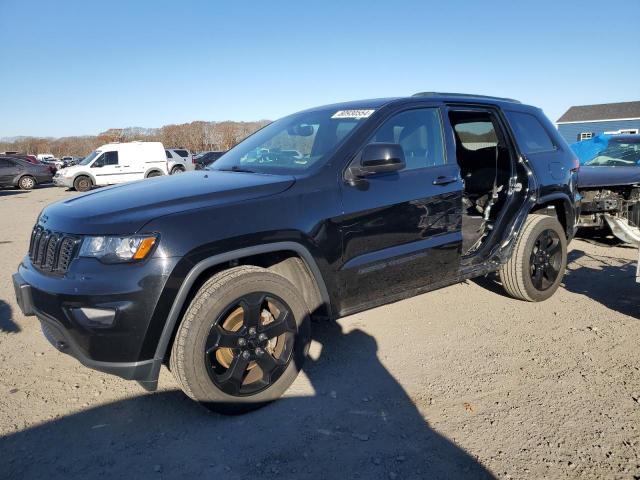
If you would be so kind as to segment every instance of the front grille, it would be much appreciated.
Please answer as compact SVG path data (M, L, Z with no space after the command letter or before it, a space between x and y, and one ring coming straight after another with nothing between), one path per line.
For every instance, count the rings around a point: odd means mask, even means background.
M40 226L36 226L32 231L29 250L29 256L34 266L43 271L62 274L66 272L77 251L81 241L79 237L64 234L47 230Z

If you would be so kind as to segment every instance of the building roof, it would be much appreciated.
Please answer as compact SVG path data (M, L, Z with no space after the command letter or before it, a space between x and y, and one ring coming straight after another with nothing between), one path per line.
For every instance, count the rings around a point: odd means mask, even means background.
M602 104L578 106L571 106L557 121L557 123L588 122L609 120L630 119L640 119L640 101L634 101L630 102L626 102Z

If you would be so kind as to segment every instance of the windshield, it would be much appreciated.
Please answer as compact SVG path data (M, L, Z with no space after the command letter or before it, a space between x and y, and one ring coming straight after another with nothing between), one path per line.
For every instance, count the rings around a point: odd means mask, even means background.
M293 174L303 172L323 163L332 152L345 140L355 127L364 122L374 110L340 111L332 109L298 113L275 121L254 134L222 156L206 169L213 170L238 171L279 174Z
M103 152L101 150L97 150L92 152L87 156L78 163L80 165L87 165Z
M585 165L592 166L639 166L640 158L640 139L637 141L609 141L607 148L600 152L593 158L585 163Z

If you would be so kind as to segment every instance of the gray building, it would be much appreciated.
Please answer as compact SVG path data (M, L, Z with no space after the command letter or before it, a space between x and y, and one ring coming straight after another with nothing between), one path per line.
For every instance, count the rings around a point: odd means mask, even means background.
M640 133L640 101L577 106L570 107L556 122L559 132L569 144L604 133L619 134Z

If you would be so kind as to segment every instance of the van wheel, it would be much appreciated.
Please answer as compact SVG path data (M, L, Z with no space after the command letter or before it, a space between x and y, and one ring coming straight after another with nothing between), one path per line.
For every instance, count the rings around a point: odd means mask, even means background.
M171 350L170 369L184 392L190 397L212 410L228 414L238 414L259 408L279 398L294 381L302 367L310 345L310 328L309 311L300 293L286 278L262 268L250 266L241 266L218 273L203 284L189 305L178 330Z
M545 300L553 295L560 285L566 268L567 258L567 242L565 232L556 217L545 215L533 214L528 217L510 259L500 270L500 277L503 285L508 294L515 298L527 301L536 302Z
M76 191L81 192L85 192L89 191L92 187L93 186L92 182L90 178L86 176L79 176L74 180L73 184Z
M36 184L36 182L34 178L30 176L27 175L20 178L18 184L19 188L23 190L30 190L34 188Z
M183 167L179 166L174 166L171 171L170 173L171 175L179 173L181 173L185 172L185 169Z
M162 173L158 171L151 171L147 176L147 178L157 177L162 175Z

